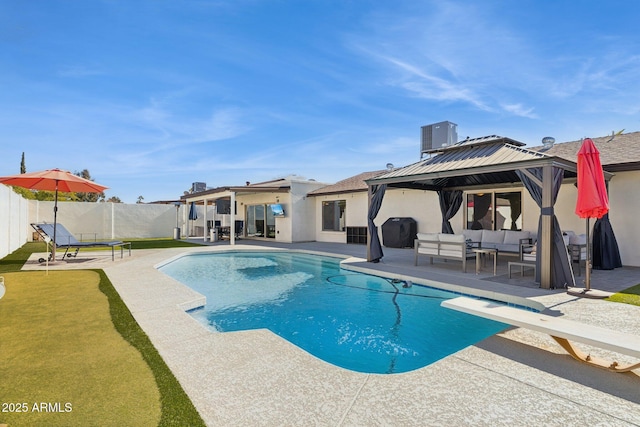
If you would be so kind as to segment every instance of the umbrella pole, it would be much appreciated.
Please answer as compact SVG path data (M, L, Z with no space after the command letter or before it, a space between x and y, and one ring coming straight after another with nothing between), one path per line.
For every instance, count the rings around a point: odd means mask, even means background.
M58 198L58 181L56 180L55 198L54 205L54 226L53 235L52 250L52 254L51 258L52 262L55 262L56 252L56 232L57 218L57 214L58 206L57 208Z
M591 272L590 239L589 235L590 233L590 229L589 225L590 219L588 216L586 219L586 250L585 271L586 269L585 276L585 289L590 291Z

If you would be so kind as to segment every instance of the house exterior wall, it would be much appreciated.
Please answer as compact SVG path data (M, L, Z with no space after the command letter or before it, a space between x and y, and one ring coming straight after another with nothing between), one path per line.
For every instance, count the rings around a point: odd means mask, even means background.
M291 216L291 220L292 235L291 242L297 242L312 241L316 240L316 202L313 197L308 197L307 194L312 191L327 185L313 181L292 181L291 186L291 203L293 215Z
M326 231L322 229L322 203L325 201L332 201L345 200L345 227L367 226L367 211L368 201L366 192L352 192L342 194L314 196L309 198L313 200L315 207L315 219L314 217L315 240L321 242L346 243L346 231Z
M315 240L315 214L313 198L306 197L309 192L327 185L326 184L313 181L291 181L289 193L266 193L240 194L236 197L238 204L238 216L246 219L246 205L282 203L285 213L285 217L275 217L276 234L275 241L287 243L310 241Z
M422 190L398 189L387 189L379 212L374 222L378 227L378 231L382 240L381 227L387 219L394 217L410 217L416 220L419 232L439 231L441 227L439 216L439 207L436 193ZM368 214L368 196L366 191L339 194L318 196L313 197L316 201L316 235L315 240L323 242L329 242L346 243L346 231L322 231L322 201L346 200L345 215L345 223L347 227L366 227ZM428 206L432 206L434 202L437 210L438 216L434 217Z
M636 266L640 267L640 226L637 219L640 214L640 202L638 186L640 182L640 171L616 173L609 183L609 191L610 211L609 218L618 244L623 265L628 266Z

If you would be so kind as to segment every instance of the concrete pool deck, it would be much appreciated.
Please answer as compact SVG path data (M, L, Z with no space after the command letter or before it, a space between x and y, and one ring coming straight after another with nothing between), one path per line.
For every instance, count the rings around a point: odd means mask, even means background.
M182 253L278 247L362 257L362 246L318 243L285 245L243 241L233 248L226 244L188 248L133 251L133 256L115 260L86 251L85 260L60 263L49 268L102 268L181 384L208 425L317 425L340 426L401 425L411 426L452 425L555 425L559 426L588 425L640 426L640 373L618 374L584 365L571 358L549 336L522 329L509 329L428 366L408 373L389 375L356 373L327 364L266 330L225 333L211 333L183 310L201 303L200 295L156 270L155 265ZM551 312L590 325L597 325L640 335L640 307L572 296L561 290L541 290L528 277L507 279L505 262L497 277L486 271L481 274L459 272L459 263L452 262L432 267L426 263L414 268L411 250L390 250L385 248L383 262L376 264L355 261L354 266L399 276L463 286L473 293L487 293L530 301L532 305L541 304ZM614 292L640 283L640 268L622 268L610 272L594 271L591 287ZM625 361L623 356L607 354L605 350L593 349L593 354ZM24 269L42 269L37 263L29 261Z

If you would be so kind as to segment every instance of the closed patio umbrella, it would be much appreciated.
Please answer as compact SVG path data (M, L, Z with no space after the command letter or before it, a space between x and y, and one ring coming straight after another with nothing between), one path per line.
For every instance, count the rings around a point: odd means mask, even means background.
M191 221L192 221L191 226L192 236L193 234L193 221L198 219L197 211L195 202L191 202L190 207L188 219Z
M58 191L65 192L101 193L108 188L64 170L56 169L52 169L43 171L0 177L0 183L2 184L36 190L54 191L54 228L51 260L55 262L56 241L56 231L58 203Z
M586 240L587 244L586 259L585 290L590 290L591 269L590 240L589 235L590 231L589 222L589 218L600 218L609 211L609 204L603 171L598 150L593 142L590 138L585 138L577 155L577 186L578 194L575 212L581 218L586 218Z

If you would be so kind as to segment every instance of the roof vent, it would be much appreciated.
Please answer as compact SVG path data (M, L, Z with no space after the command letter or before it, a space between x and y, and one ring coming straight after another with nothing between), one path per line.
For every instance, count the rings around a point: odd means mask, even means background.
M432 152L441 148L449 146L457 143L457 124L447 121L437 123L421 127L421 158L423 154Z
M555 138L549 136L542 138L542 142L545 149L549 149L550 148L554 145L555 141Z

